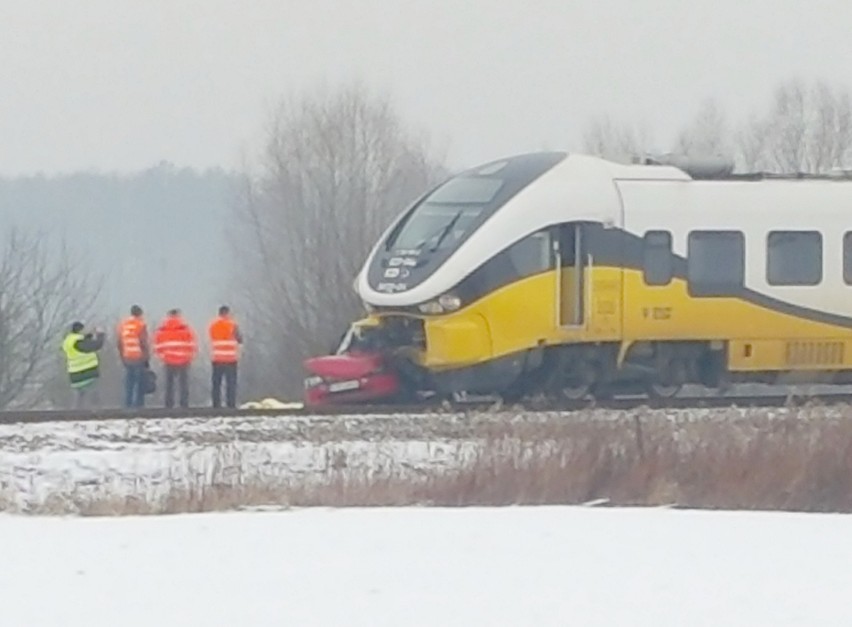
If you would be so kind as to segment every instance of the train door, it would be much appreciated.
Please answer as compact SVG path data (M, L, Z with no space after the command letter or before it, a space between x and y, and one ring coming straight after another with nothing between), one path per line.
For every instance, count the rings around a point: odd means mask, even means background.
M561 224L558 230L558 250L559 270L557 279L560 296L558 300L558 320L561 327L577 328L586 325L587 275L588 257L583 225L579 223Z
M558 242L559 257L558 300L558 325L577 339L604 341L619 339L621 331L622 270L613 255L618 255L616 231L606 230L600 223L569 223L560 226Z

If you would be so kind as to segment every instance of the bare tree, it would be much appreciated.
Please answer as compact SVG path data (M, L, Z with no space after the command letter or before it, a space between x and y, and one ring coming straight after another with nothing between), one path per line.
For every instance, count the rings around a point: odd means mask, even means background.
M820 82L813 86L812 96L815 117L810 139L810 161L808 165L811 171L819 171L831 168L848 166L847 161L852 155L852 105L848 90L833 89L827 84Z
M43 234L27 234L13 229L5 236L0 253L0 409L35 406L45 398L45 387L58 368L58 358L61 340L73 321L85 317L93 311L99 292L98 284L68 252L62 242L54 247L51 239Z
M702 104L693 120L677 134L674 151L691 156L726 155L730 152L730 141L726 117L722 109L714 98L708 98Z
M615 122L609 115L602 115L592 120L584 132L582 138L583 149L585 153L622 163L630 163L634 157L642 156L650 149L650 133L645 126L633 126Z
M775 91L771 108L764 117L753 117L738 134L739 152L742 163L750 169L763 169L784 172L799 172L822 173L837 167L850 167L848 162L852 155L852 101L848 90L841 87L833 87L824 82L817 81L809 85L795 78L779 86Z
M392 218L447 174L430 156L424 142L408 133L387 100L371 96L358 85L330 93L322 91L283 101L272 117L260 166L256 171L247 171L237 206L236 258L248 335L247 350L252 351L252 363L267 382L257 386L273 394L284 386L292 392L301 381L303 357L326 352L354 318L362 315L360 302L353 290L353 281L371 247Z
M769 154L770 163L785 171L802 172L806 170L808 120L806 108L807 93L804 84L797 80L781 86L776 90L773 109L768 122L772 133L770 137Z
M754 172L767 168L767 149L770 139L771 129L767 122L753 115L737 132L733 140L736 146L736 150L738 166L741 170Z

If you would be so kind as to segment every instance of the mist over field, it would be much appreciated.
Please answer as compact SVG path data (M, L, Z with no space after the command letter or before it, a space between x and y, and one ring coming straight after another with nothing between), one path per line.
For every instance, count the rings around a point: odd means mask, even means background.
M98 311L93 312L100 323L114 324L127 313L132 304L139 303L153 320L159 320L169 308L180 307L196 325L206 324L222 301L229 297L233 279L229 273L228 216L237 189L237 177L221 169L199 170L162 163L156 166L131 174L84 172L45 176L39 175L0 178L0 230L6 231L12 227L44 233L57 245L61 239L83 263L81 271L104 280Z

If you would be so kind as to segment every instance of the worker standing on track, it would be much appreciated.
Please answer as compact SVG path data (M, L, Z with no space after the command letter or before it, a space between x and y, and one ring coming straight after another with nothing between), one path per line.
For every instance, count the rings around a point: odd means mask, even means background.
M179 405L184 408L189 407L189 368L197 353L197 345L195 333L182 316L180 310L172 308L156 331L154 339L154 349L156 354L165 366L166 387L165 392L165 405L168 409L174 406L174 390L176 379L179 389Z
M223 378L225 381L227 407L236 408L237 368L239 357L239 346L244 341L238 326L231 316L229 307L224 305L219 308L218 317L210 323L208 331L211 347L212 375L212 407L221 407L221 389Z
M143 318L143 310L139 305L133 305L130 311L130 316L120 323L117 330L117 341L119 353L125 368L125 407L143 407L145 392L144 388L146 372L148 368L149 358L149 347L147 326Z
M94 407L99 404L97 389L97 381L100 375L98 351L103 347L105 336L103 331L97 330L93 333L84 333L84 323L77 321L72 324L69 332L62 342L62 348L66 358L66 365L71 387L76 392L75 407L79 409L86 406Z

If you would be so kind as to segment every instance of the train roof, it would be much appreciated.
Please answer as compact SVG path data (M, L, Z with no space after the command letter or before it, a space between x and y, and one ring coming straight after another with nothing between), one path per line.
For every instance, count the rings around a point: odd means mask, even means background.
M505 157L469 169L459 175L487 176L498 172L502 175L526 177L529 171L555 166L565 175L572 179L595 177L602 177L615 180L752 182L767 181L852 181L852 169L838 169L825 173L755 171L747 172L735 172L734 160L721 155L696 156L672 153L654 156L647 155L633 157L631 163L625 163L589 154L559 150L526 153Z
M543 151L510 156L471 168L460 175L488 175L502 170L501 175L522 175L531 168L541 170L543 164L555 167L560 173L560 178L574 180L607 179L611 180L666 181L758 182L767 181L823 181L852 182L852 169L837 169L824 173L755 171L747 172L735 172L735 165L733 160L723 156L694 156L675 154L635 157L631 163L624 163L593 155L566 151Z
M692 156L677 154L669 154L660 156L646 156L634 159L634 162L647 166L666 167L675 167L694 180L738 181L803 180L852 181L852 170L839 168L826 173L784 172L757 171L751 172L735 172L735 165L734 160L723 156Z

